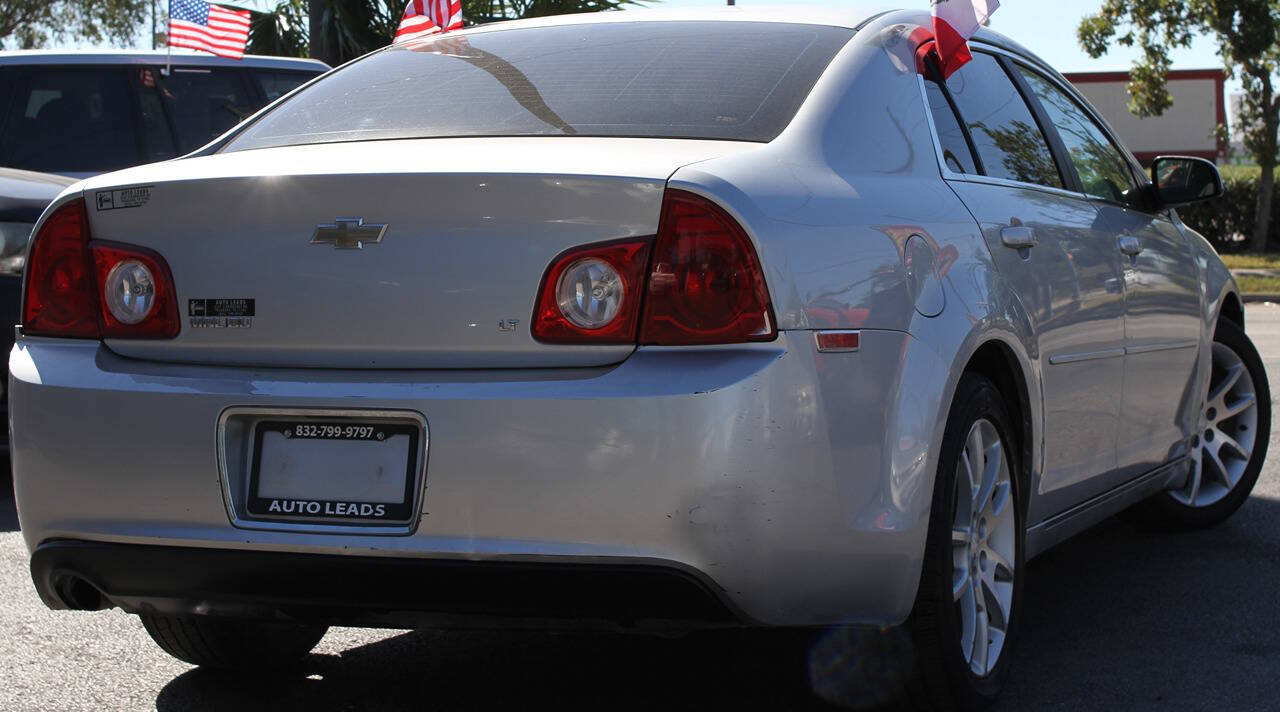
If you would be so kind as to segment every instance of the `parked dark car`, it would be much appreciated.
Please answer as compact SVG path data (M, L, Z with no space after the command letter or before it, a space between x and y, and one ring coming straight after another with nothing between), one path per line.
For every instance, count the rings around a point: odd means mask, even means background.
M14 325L18 322L21 297L22 274L25 263L29 238L33 226L48 205L67 186L75 182L75 178L0 167L0 348L11 349L15 340ZM0 449L8 450L8 429L4 428L0 440ZM0 403L7 417L7 391L3 392Z
M11 167L0 170L0 236L4 241L0 260L0 341L6 350L12 347L20 302L21 276L31 227L48 204L74 179L180 156L201 147L269 103L329 69L316 60L250 56L239 61L192 53L128 52L0 51L0 166ZM7 450L7 428L1 446ZM7 410L7 393L2 406Z
M82 177L179 156L199 148L272 101L329 69L324 63L307 59L249 56L237 61L205 55L143 51L118 52L14 51L0 54L0 166Z

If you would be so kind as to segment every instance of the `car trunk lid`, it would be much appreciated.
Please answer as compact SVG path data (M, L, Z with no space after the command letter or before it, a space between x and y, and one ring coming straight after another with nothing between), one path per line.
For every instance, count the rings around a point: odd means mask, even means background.
M656 234L665 181L677 167L759 145L721 141L563 138L405 140L304 146L232 153L145 166L89 181L85 194L92 238L145 246L164 256L173 274L183 321L181 335L166 341L109 340L109 348L125 356L176 362L262 366L356 368L452 368L598 366L624 360L634 346L542 344L531 337L528 328L543 273L558 254L580 245Z

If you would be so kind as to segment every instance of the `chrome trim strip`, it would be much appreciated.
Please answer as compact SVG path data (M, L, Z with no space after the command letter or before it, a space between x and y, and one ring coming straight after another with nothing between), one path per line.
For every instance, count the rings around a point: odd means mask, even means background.
M233 526L240 529L288 532L396 536L410 535L415 531L420 520L425 496L425 475L429 445L429 429L426 419L419 412L391 409L339 409L272 407L228 407L219 416L216 433L216 446L219 478L221 482L225 508ZM235 416L310 418L363 418L411 422L419 427L422 436L419 448L415 487L416 497L410 520L405 523L357 525L260 521L239 516L228 471L227 444L227 423ZM253 438L251 430L246 437ZM247 487L247 481L240 486Z
M1182 341L1178 342L1159 343L1125 348L1126 354L1139 354L1163 351L1196 348L1200 345L1198 341Z
M1142 475L1114 487L1072 507L1049 517L1027 528L1026 532L1027 560L1033 558L1051 547L1100 522L1134 503L1156 493L1177 485L1187 475L1190 459L1184 455L1162 465Z
M1092 352L1052 355L1048 358L1051 365L1059 365L1093 360L1097 360L1121 357L1125 355L1127 349L1121 348L1113 348Z

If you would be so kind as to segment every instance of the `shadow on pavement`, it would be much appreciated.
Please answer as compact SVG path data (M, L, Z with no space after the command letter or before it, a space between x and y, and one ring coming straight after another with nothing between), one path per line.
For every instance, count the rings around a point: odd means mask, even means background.
M1280 501L1255 495L1230 520L1215 528L1193 532L1151 531L1115 518L1031 561L1024 597L1024 631L1013 672L998 710L1156 709L1161 710L1278 709L1273 684L1280 663Z
M313 655L298 674L287 680L257 681L195 669L178 676L162 689L155 703L160 712L219 710L397 710L415 708L438 710L530 709L537 708L622 710L639 709L826 709L810 697L800 679L789 679L779 668L763 662L770 657L734 647L732 635L698 635L677 639L601 634L565 634L522 632L419 632L411 632L333 655Z
M1229 522L1212 530L1186 533L1148 531L1115 518L1028 564L1024 629L1013 674L998 710L1158 709L1163 710L1274 709L1272 684L1280 659L1280 501L1255 497ZM808 691L807 676L796 666L794 676L769 653L740 644L750 636L702 635L673 640L622 635L424 631L408 633L333 655L314 655L293 679L263 682L192 669L167 683L155 701L158 712L214 710L379 710L413 708L455 710L550 706L565 709L822 709Z

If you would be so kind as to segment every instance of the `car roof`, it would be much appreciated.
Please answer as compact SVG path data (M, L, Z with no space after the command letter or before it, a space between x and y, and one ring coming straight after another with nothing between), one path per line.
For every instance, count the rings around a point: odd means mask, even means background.
M177 67L245 67L318 72L328 71L329 66L319 60L299 58L245 55L243 60L229 59L191 51L177 50L170 53L164 50L17 50L13 51L0 51L0 66L39 65L155 65L170 62Z
M658 21L687 21L759 22L822 25L855 29L873 16L894 9L896 5L870 0L848 0L839 6L806 5L710 6L683 8L639 8L593 13L577 13L491 23L467 28L463 32L470 33L541 26Z
M483 24L461 30L462 35L524 28L587 24L663 21L763 22L820 25L858 29L872 19L884 15L886 21L914 23L926 27L931 26L932 16L929 10L916 8L904 9L901 4L878 2L874 0L848 0L840 5L721 5L684 8L656 7L635 8L604 12L557 15ZM983 26L973 39L1008 50L1053 71L1043 60L1010 38Z

